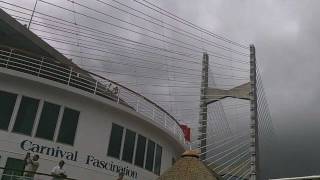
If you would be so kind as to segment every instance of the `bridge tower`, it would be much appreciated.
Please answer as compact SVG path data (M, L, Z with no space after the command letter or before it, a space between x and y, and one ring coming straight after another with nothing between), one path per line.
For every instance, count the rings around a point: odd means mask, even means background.
M250 114L251 112L250 121L250 162L250 180L259 180L259 145L258 122L257 99L257 75L256 60L255 49L254 45L250 45L250 82L245 83L241 85L228 90L208 87L208 82L209 60L209 56L207 53L203 53L202 66L202 76L200 96L199 129L199 134L198 138L200 141L199 147L200 151L200 160L206 160L207 144L207 108L209 104L210 104L228 97L240 99L249 100L250 102Z
M201 92L200 99L200 103L199 122L200 126L199 128L200 152L200 160L204 160L206 159L207 143L207 116L208 118L207 111L207 97L208 83L209 63L209 56L207 53L203 53L202 68L202 74L201 89L200 94Z
M257 99L257 75L256 60L255 47L254 45L250 45L250 110L251 114L250 131L250 153L251 157L250 170L250 180L259 180L259 150L259 140L258 117L258 113L257 106L258 108Z

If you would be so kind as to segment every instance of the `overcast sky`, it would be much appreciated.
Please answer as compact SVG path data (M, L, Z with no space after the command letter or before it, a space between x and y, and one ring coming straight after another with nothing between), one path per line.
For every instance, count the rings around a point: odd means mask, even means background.
M319 23L317 19L320 15L320 1L314 0L267 0L263 1L245 0L238 1L224 0L219 1L215 0L203 0L196 3L183 3L179 0L179 6L176 12L180 15L187 18L196 17L195 21L199 24L215 32L225 35L231 39L255 44L257 53L257 59L261 65L263 82L265 88L274 125L278 136L279 144L274 147L274 157L276 157L278 164L269 167L272 172L271 177L281 177L296 176L320 174L319 162L320 158L320 146L318 142L320 123L319 84L318 82L320 74L319 67L320 48ZM175 10L172 6L168 6L169 9Z
M270 164L268 172L270 177L281 177L300 176L320 174L320 147L318 138L320 135L319 127L320 129L320 86L318 82L320 78L320 72L319 68L320 64L320 25L317 18L320 17L320 1L314 0L213 0L199 0L195 1L177 0L174 1L154 0L154 2L160 5L164 8L207 29L236 41L246 43L252 43L256 46L257 58L261 68L264 85L274 125L276 130L278 143L274 145L274 150L272 155L275 160L273 165Z
M320 107L319 103L320 97L318 80L320 75L319 67L320 47L319 22L317 21L320 16L320 1L315 0L198 0L149 0L165 9L204 28L238 42L245 44L253 43L256 47L257 57L273 121L277 136L277 143L273 146L272 160L267 171L269 177L279 177L298 176L320 174L319 162L320 158L318 140L320 124ZM130 38L134 37L143 43L149 41L134 34L126 34ZM54 11L53 13L60 14L55 10L50 8L43 11ZM33 1L29 1L24 4L32 7ZM133 70L133 73L143 74L143 72ZM144 79L142 83L149 83L154 80L149 81ZM121 78L132 80L130 76ZM116 65L108 68L117 69ZM119 75L113 75L116 80ZM71 20L75 17L67 16ZM23 1L16 0L19 4ZM171 48L167 44L165 48ZM125 34L124 31L118 34ZM90 23L87 19L85 23ZM80 18L76 21L81 22Z

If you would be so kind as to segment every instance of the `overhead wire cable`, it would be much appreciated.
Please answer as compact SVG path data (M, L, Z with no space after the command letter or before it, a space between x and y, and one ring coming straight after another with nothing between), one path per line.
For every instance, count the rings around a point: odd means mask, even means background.
M139 0L133 0L136 2L163 15L181 23L188 26L196 29L202 32L210 35L216 38L224 41L229 43L240 47L245 49L249 49L250 48L246 45L241 44L234 41L230 40L226 38L211 32L196 25L175 15L153 4L148 1L144 0L141 0L149 4L155 8L153 8L145 4L138 1ZM170 16L166 15L165 12L166 13L170 15L172 16ZM164 11L165 13L163 13L163 12L160 11ZM158 8L160 10L157 10ZM156 7L157 9L155 9Z
M249 155L249 150L245 151L237 155L236 156L229 159L213 169L216 170L222 167L226 164L230 162L231 161L235 162L234 161L234 159L239 159L240 157L240 159L244 157ZM210 162L212 163L208 163L209 166L215 162ZM220 171L222 170L218 171L218 173L222 172Z
M240 139L249 135L248 133L243 133L242 131L242 133L229 136L225 138L221 139L220 139L217 141L213 143L207 144L206 146L202 146L205 147L209 147L215 144L220 145L218 146L213 147L216 148L222 147L221 146L234 141ZM189 143L189 144L193 144L197 145L201 140L205 140L209 138L217 137L217 135L215 134L210 134L210 135L204 138L198 138L195 140ZM194 150L198 149L203 148L201 147L198 147L193 149L196 149ZM200 154L201 156L201 153Z
M225 149L222 151L218 153L211 156L205 157L207 158L202 161L208 161L209 159L214 159L214 160L216 162L220 160L237 151L250 144L249 143L249 142L246 143L242 144L240 143L231 147L232 148ZM210 151L209 149L206 153L210 152ZM219 159L215 159L213 158L219 157L217 158ZM221 155L223 156L220 156Z
M215 63L215 62L212 64L216 64L221 66L213 66L215 67L224 69L228 69L238 71L238 70L241 71L246 71L248 70L243 70L240 68L235 69L235 67L226 68L226 67L230 67L228 65L224 65L219 63ZM47 25L42 25L45 23L41 24L38 24L37 22L37 25L45 27L51 28L53 27L49 27L47 23ZM61 28L61 27L59 28L53 28L58 31L62 31ZM188 62L193 63L200 64L195 62L195 61L190 61ZM219 58L226 59L222 57L221 57L217 57ZM68 34L68 31L64 31L62 32L67 32ZM40 31L44 31L42 30L40 30ZM65 29L67 28L62 28ZM169 57L172 58L174 57ZM39 32L39 28L38 30ZM70 31L69 33L71 33ZM175 59L177 59L176 57Z
M262 110L264 111L265 118L268 126L270 135L273 134L274 134L274 129L271 118L270 117L270 112L267 100L266 101L265 93L262 81L261 76L259 72L259 65L257 69L258 70L257 77L258 91L259 97L258 101L259 99L263 104Z
M249 73L249 70L247 69L234 67L234 66L227 65L215 62L211 62L212 64L216 64L214 65L210 65L209 69L213 69L225 67L223 66L228 67L231 68L227 70L230 70L237 71L245 73ZM216 65L221 65L219 66L218 66ZM223 67L219 67L221 66L222 66Z
M64 7L58 5L53 3L48 2L44 0L39 0L39 1L53 6L64 10L66 11L73 12L77 14L85 17L91 19L95 20L108 25L112 26L128 31L153 39L159 41L167 43L171 45L188 50L199 53L203 53L202 49L197 46L185 42L178 40L174 40L184 45L181 45L173 42L163 40L159 38L134 30L130 29L129 28L120 26L98 18L82 13L74 11ZM137 26L145 30L147 30L146 28L139 26ZM216 54L216 52L214 52L207 50L209 52ZM184 46L185 45L189 46L191 47L188 47ZM155 32L150 30L149 30L151 32ZM195 50L197 49L201 49L199 50ZM242 63L246 63L248 62L244 62ZM195 48L197 48L196 49L192 49ZM132 24L134 23L129 23ZM138 25L133 25L136 26ZM161 34L160 35L161 37ZM192 47L194 48L191 48Z
M220 138L221 133L220 135L221 131L219 127L218 122L214 121L210 122L213 123L213 124L215 128L216 129L210 129L206 128L206 132L199 134L201 135L205 135L206 137L209 133L210 135L210 131L216 133L218 137L219 136ZM207 120L203 121L199 121L199 128L201 128L208 127L203 124L209 125L210 124L208 120L210 119L210 116L214 116L215 115L209 112L211 111L207 111ZM198 113L200 117L202 115L204 114L201 114L201 111ZM208 138L206 141L208 142Z
M145 16L157 21L161 21L160 22L162 21L150 15L148 15L148 14L131 7L125 4L115 0L112 0L112 1L117 3L127 8L144 15ZM119 10L120 11L127 13L133 16L141 18L147 21L151 21L149 20L140 16L138 16L134 14L124 10L118 7L114 6L110 4L100 0L95 0L98 1L104 4ZM179 31L186 32L184 33L190 34L196 37L198 37L202 39L201 37L197 35L190 32L186 31L183 29L172 25L168 23L165 22L163 23L169 26L178 30ZM149 22L151 23L153 22ZM246 48L247 50L247 47Z
M242 158L244 157L239 158L241 157L238 158L234 161L216 173L221 174L223 172L224 172L229 169L230 169L230 167L237 163L239 163L239 160L241 163L241 159L243 162ZM248 154L249 156L249 153Z
M197 50L189 48L190 47L183 46L176 43L171 42L160 39L153 36L148 35L144 33L139 32L128 28L117 25L103 20L93 17L83 13L75 12L73 13L75 13L91 19L107 24L115 27L123 29L128 31L133 32L140 35L148 37L152 39L170 44L184 49L190 50L194 52L202 53L202 51ZM44 3L48 4L61 9L72 12L73 11L69 9L43 0L38 0ZM191 47L202 50L197 46L182 41L176 40L174 40L181 43L185 45L189 45ZM147 30L146 28L139 26L135 25L132 23L122 20L123 21L129 23L134 26ZM82 6L88 8L94 11L99 12L106 15L107 14L88 7L86 6ZM208 52L212 53L213 56L217 54L221 56L221 54L207 50ZM249 63L247 62L242 62L238 61L238 63ZM151 32L156 33L155 31L149 30ZM161 36L162 35L158 33L158 35L159 35ZM166 37L169 39L170 39L170 37ZM117 19L119 19L120 18L115 18ZM114 18L116 17L112 17ZM172 37L171 39L173 39ZM110 18L110 15L109 16Z
M251 173L251 170L249 169L240 175L238 176L241 177L244 179Z
M214 74L219 76L216 76L216 78L221 79L240 80L246 80L246 77L241 77L229 75L222 74L216 73ZM66 55L69 55L81 58L81 59L85 58L93 60L105 61L104 62L108 60L104 59L100 59L87 57L75 55L69 54ZM180 74L194 75L195 76L200 77L200 75L187 73L175 71L170 70L170 72L174 72ZM40 34L40 37L50 38L49 37L41 36ZM145 67L139 66L141 68L147 68L149 67ZM79 45L83 43L78 43L77 46L81 46ZM84 45L90 46L92 45L88 45L86 44ZM154 68L150 68L148 69L152 69ZM95 47L97 46L92 46ZM156 69L159 70L161 69ZM66 37L65 35L64 37ZM65 54L67 53L63 53ZM83 54L85 54L84 52ZM111 59L110 61L112 61ZM61 42L61 39L60 40Z
M220 65L225 67L215 66L212 67L217 67L225 69L234 70L244 70L240 68L235 69L235 67L231 66L224 65L219 63L214 63L216 62L212 63L215 64ZM162 55L162 56L172 59L178 60L178 61L180 60L184 62L184 61L192 63L199 65L201 65L197 62L193 61L189 61L178 58ZM56 30L68 33L75 34L70 32L65 31L61 31L63 30L56 28L58 29L54 29ZM135 49L139 51L143 51L144 50L140 50L135 48L124 46L126 47L131 49ZM36 30L41 32L45 32L45 31L37 29ZM119 46L123 46L124 45L121 45L114 43L110 43L112 44L119 45ZM92 39L101 41L100 39L94 38ZM85 37L92 38L87 36L82 35L80 35ZM152 52L146 51L143 52L151 53ZM229 68L224 68L226 67L231 67ZM44 26L47 27L49 26ZM34 27L33 29L35 29ZM111 42L107 42L109 43ZM158 55L160 55L159 53Z
M21 8L21 7L13 4L5 2L4 3L8 4ZM31 11L29 9L25 8L22 9L28 10ZM43 13L37 12L38 14L42 14L43 16ZM226 58L224 57L217 57L220 58ZM60 17L59 20L61 20ZM2 2L4 1L0 1L1 2ZM212 55L215 56L217 55ZM68 23L70 23L69 21ZM72 11L72 10L71 9L71 11ZM51 17L52 17L52 16L51 15Z
M233 142L236 140L243 138L249 135L248 133L243 133L240 135L238 134L227 137L223 139L221 139L218 141L208 144L205 146L194 148L194 150L202 148L207 147L207 148L213 145L218 145L210 149L216 149L223 146L224 145L228 143ZM207 136L206 138L199 138L189 143L192 144L198 143L202 140L205 140L209 138L216 137L216 134L215 134L211 136ZM221 144L219 143L222 142ZM202 154L201 152L200 155Z
M141 58L133 57L121 54L108 51L101 49L94 48L92 47L94 46L85 44L83 45L78 45L81 46L84 48L85 48L102 52L106 53L123 57L131 59L146 61L152 63L156 63L153 61L148 60ZM43 37L43 39L55 42L59 42L65 44L76 46L77 46L77 44L73 44L73 42L69 42L65 40L59 40L55 38L45 37ZM188 68L177 66L171 66L174 67L186 70L192 71L196 71L197 70L192 68ZM156 64L160 65L159 64L163 65L163 63L158 63L158 62ZM82 44L84 43L79 43Z
M208 113L207 120L207 126L203 125L202 121L198 121L201 122L200 127L206 127L207 131L206 134L209 134L211 129L212 129L214 128L210 128L210 124L213 123L215 124L215 129L219 132L220 136L223 136L225 131L225 128L222 123L220 117L216 112L217 111L213 112L211 109L211 112L209 107L208 110L207 115ZM208 127L209 124L209 129Z
M178 60L182 60L182 62L189 62L197 64L199 64L194 61L189 61L175 58L173 59ZM49 33L49 32L42 30L38 30L40 29L32 28L34 29L41 32L45 32ZM60 34L55 33L51 33L51 34L58 35ZM67 37L69 36L63 35L59 35L62 36ZM47 27L49 26L45 26L43 27ZM41 24L40 26L42 26ZM57 28L56 30L58 30ZM60 29L59 31L61 31ZM97 40L96 38L95 40Z
M198 47L180 40L167 36L164 35L155 31L149 29L135 24L121 19L113 16L104 12L98 10L87 6L76 2L72 0L65 0L70 2L79 6L95 12L103 15L108 17L119 21L130 25L150 32L168 39L178 42L182 44L187 45L191 47L198 48ZM237 54L242 55L248 55L246 54L241 52L224 46L223 45L211 44L213 46L217 48ZM47 1L41 0L43 2L48 3ZM54 5L52 2L51 5Z
M250 164L250 159L247 160L241 164L236 168L235 167L232 171L228 172L230 173L230 177L229 177L225 180L230 180L234 177L232 176L235 176L245 168ZM224 178L227 174L224 174L226 175L223 175ZM233 174L235 175L232 175Z
M107 61L106 59L102 59L87 57L72 54L62 53L64 54L74 56L74 57L85 58L92 60L100 61L104 62L108 62ZM168 71L173 72L180 74L191 75L195 77L200 77L200 75L187 73L183 72L176 71L170 70ZM219 78L226 79L224 78L235 79L237 78L230 77L226 75L222 74L218 74L216 75L227 76L225 77L217 77ZM146 69L155 69L153 68L139 65L141 66L138 66L137 64L138 67ZM50 39L50 37L41 35L39 36L42 37L46 39ZM84 45L86 45L89 47L95 47L97 46L88 45L88 44L84 44ZM58 41L58 40L62 42L64 40L55 38L56 41ZM67 42L73 43L75 42L69 41L64 41ZM78 46L83 45L82 43L77 43L79 44ZM109 60L112 62L117 62L119 61L115 61ZM134 65L128 63L125 65ZM174 66L173 67L181 68L182 67ZM161 69L157 69L158 71L162 71ZM74 45L77 46L77 45L75 43ZM117 63L120 64L122 63ZM152 62L154 62L153 60ZM122 65L124 65L123 63ZM240 80L242 80L241 78Z
M211 45L214 47L219 48L224 50L228 50L237 51L233 49L219 44L213 41L208 40L208 39L205 41L201 39L197 39L199 38L199 36L190 32L184 30L180 28L170 25L170 27L175 27L175 29L172 29L145 18L132 13L110 4L100 0L95 0L103 4L113 8L130 15L143 20L150 23L154 24L163 28L165 28L178 34L181 35L188 37L201 42ZM152 18L155 19L160 22L162 21L156 18ZM164 23L167 25L168 25L168 23ZM135 8L131 8L129 9L133 9ZM138 9L137 12L139 12ZM69 1L71 0L66 0ZM144 14L146 15L145 12ZM180 33L183 32L185 33ZM149 15L148 17L150 17ZM176 29L178 30L175 30ZM195 38L196 37L198 38Z
M230 105L226 106L228 105L223 105L223 109L227 110L237 108L249 108L249 104L245 104L245 103L243 104ZM183 111L187 111L194 110L193 108L180 108L179 110ZM146 94L148 94L147 92ZM174 93L173 95L175 95Z
M86 26L82 25L78 23L78 28L84 28L87 30L93 31L94 33L98 33L116 38L129 42L133 43L138 46L148 47L151 48L156 49L170 53L179 55L187 57L191 56L184 53L186 52L173 51L165 49L161 49L160 47L155 46L136 41L126 38L116 35L103 31ZM73 23L63 19L56 17L43 13L36 11L35 11L37 14L52 18L69 24L73 25ZM26 8L10 3L0 0L0 2L25 10L32 11L32 10ZM18 11L13 9L1 6L2 8L7 9L13 11ZM37 17L35 14L34 17ZM24 13L22 12L20 11L20 13ZM40 16L39 18L41 18ZM65 23L64 25L66 25Z
M209 108L212 106L214 107L212 108L217 108L218 116L219 117L218 120L225 128L224 131L225 129L224 133L229 134L230 134L230 127L224 110L226 109L222 106L222 105L221 101L217 101L219 102L212 104L208 104ZM212 97L212 95L209 95L209 97Z
M263 140L266 138L271 136L272 132L271 127L270 129L270 124L268 120L266 110L265 110L266 105L264 101L263 95L261 94L262 92L262 90L260 82L259 77L257 77L257 90L258 112L258 119L260 123L259 124L259 134L261 139Z
M200 65L200 63L195 61L189 61L184 59L168 56L152 52L127 46L121 45L117 43L112 42L103 40L104 39L99 38L91 37L93 36L83 35L88 33L74 33L72 32L59 29L60 28L46 26L39 24L37 24L37 25L53 29L57 31L60 31L65 33L77 35L91 39L99 41L106 43L112 44L121 47L125 47L129 49L130 50L135 50L147 53L151 53L156 55L163 56L167 58L173 59L178 61L191 63L194 64ZM45 32L50 33L56 35L62 36L66 36L67 37L66 35L63 35L46 31L40 29L32 28L34 29L41 32ZM111 47L113 46L108 45ZM44 22L43 24L45 24ZM97 37L99 37L98 35Z

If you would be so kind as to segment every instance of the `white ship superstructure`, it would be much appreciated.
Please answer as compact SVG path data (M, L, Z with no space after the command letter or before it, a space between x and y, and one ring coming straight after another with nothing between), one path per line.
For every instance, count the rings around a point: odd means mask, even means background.
M0 170L3 179L17 178L23 174L19 172L15 172L7 169L24 169L24 156L29 152L40 156L38 173L50 174L51 169L62 159L66 162L65 169L69 178L78 179L116 179L120 171L124 172L126 179L149 180L154 179L171 166L174 161L185 149L185 138L179 124L170 114L156 104L139 94L113 81L83 70L76 65L7 14L0 9L0 166L6 170ZM37 174L34 179L45 179L52 178ZM12 173L16 175L3 176Z

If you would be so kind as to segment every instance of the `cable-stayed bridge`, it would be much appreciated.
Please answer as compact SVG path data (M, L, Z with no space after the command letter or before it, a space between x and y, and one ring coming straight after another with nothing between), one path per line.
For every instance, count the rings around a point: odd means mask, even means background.
M157 103L181 123L191 128L192 135L189 145L190 149L198 149L204 162L225 179L260 179L266 160L264 155L268 153L274 143L275 135L259 68L259 61L256 57L254 46L235 41L205 29L147 0L136 0L132 1L118 0L43 0L11 1L0 1L0 8L7 12L33 32L85 70L92 72L121 84L141 94Z

